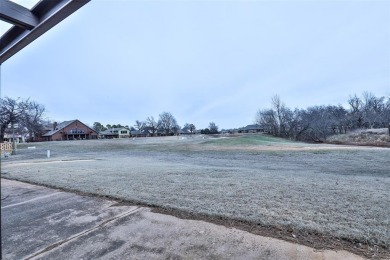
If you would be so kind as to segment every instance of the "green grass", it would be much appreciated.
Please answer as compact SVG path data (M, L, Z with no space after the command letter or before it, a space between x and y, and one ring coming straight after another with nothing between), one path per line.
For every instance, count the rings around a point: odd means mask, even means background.
M334 153L334 151L324 150L315 150L310 152L313 154L327 154Z
M284 139L270 136L266 135L252 135L250 136L245 136L231 137L219 139L213 139L207 140L204 144L218 145L227 146L242 146L263 145L271 145L274 143L280 144L283 143L292 143L294 142L286 139Z

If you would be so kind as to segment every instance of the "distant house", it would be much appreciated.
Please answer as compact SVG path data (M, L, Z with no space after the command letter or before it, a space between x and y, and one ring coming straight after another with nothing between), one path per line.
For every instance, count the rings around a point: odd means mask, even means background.
M131 132L131 136L136 137L147 137L149 133L142 130L132 130Z
M21 143L25 142L25 135L24 135L17 133L9 133L5 132L4 135L4 141L9 142L13 142L15 138L15 142L17 143Z
M248 125L245 127L240 128L238 129L238 133L253 133L264 132L264 128L259 125L255 124L253 125Z
M233 130L229 129L221 129L220 133L223 134L229 134L233 133Z
M111 128L106 130L99 133L99 136L102 138L108 139L117 138L129 138L130 136L130 130L127 128L124 127L120 128Z
M167 133L168 132L164 129L160 128L158 129L157 130L156 135L159 136L173 136L175 134L173 130L172 129Z
M136 137L149 137L154 135L156 135L152 133L157 131L156 130L154 131L153 132L153 128L149 127L144 127L143 129L139 130L132 129L131 132L131 136Z
M3 141L6 142L13 142L20 143L25 142L26 137L27 133L26 129L18 124L18 123L13 124L12 126L11 122L4 130L4 134Z
M155 136L157 133L157 128L149 127L151 126L147 126L143 128L143 131L147 133L147 136Z
M166 135L166 130L160 128L158 129L157 130L156 135L159 136L166 136L167 134Z
M53 124L53 128L48 132L43 135L44 141L52 141L71 140L98 139L98 133L93 129L89 127L80 121L76 119L76 120L65 121L59 124L55 123Z
M179 133L182 135L188 135L192 134L190 128L188 127L183 127L180 131Z

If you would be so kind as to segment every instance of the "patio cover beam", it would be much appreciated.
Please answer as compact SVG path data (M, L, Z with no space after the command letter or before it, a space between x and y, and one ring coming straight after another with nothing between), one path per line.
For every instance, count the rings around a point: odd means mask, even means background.
M14 3L10 4L8 0L2 0L0 8L0 19L15 25L8 30L0 39L0 65L26 46L60 22L83 6L91 0L42 0L30 10L26 12L25 8Z
M35 27L38 23L39 21L37 17L28 9L15 3L11 1L6 0L0 2L0 19L4 21L26 29L30 30Z

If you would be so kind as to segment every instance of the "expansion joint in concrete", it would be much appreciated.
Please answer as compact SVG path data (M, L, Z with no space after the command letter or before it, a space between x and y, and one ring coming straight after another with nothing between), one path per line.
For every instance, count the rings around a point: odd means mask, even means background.
M101 223L89 229L62 240L50 245L43 249L28 256L24 258L25 260L36 259L43 254L52 250L58 247L67 243L69 243L98 229L103 227L112 222L116 220L133 214L137 212L142 208L136 206L135 210L134 208L104 221Z

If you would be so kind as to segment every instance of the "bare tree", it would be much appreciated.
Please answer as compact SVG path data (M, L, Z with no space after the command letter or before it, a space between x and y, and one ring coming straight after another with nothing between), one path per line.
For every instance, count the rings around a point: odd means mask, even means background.
M19 124L29 128L33 132L38 130L39 126L42 122L42 117L45 110L43 106L35 102L28 100L30 99L25 100L19 99L21 98L15 99L5 97L4 99L0 99L0 141L2 142L4 139L4 134L5 130L10 124L13 129L14 124Z
M166 132L166 135L169 135L173 127L177 126L177 122L173 115L171 113L167 112L164 112L159 115L158 127L162 129Z
M272 108L274 115L273 117L274 121L275 129L277 132L277 136L284 136L286 135L286 131L288 127L288 119L291 118L291 110L287 108L278 95L274 95L271 100L272 102Z
M137 120L136 119L134 127L139 131L140 131L145 127L145 123L141 121Z
M152 132L152 133L154 136L157 131L158 127L158 125L153 116L151 116L146 119L146 126L148 126Z
M44 135L44 127L43 116L45 112L45 108L44 106L33 101L32 100L28 106L28 110L26 110L21 118L21 125L23 125L27 130L28 131L30 140L33 140L33 138L40 137L43 133Z
M365 125L370 128L379 127L383 127L382 122L383 117L384 115L383 114L386 110L385 97L377 97L372 94L373 93L367 92L363 92L363 103L362 112Z
M340 105L338 106L327 106L328 113L329 113L331 118L331 122L332 134L345 133L346 133L347 129L348 121L348 112L345 108Z
M193 134L196 129L195 125L193 124L189 124L188 127L190 131L191 134Z
M282 119L282 111L284 107L284 105L281 101L279 96L278 95L274 95L271 99L272 105L272 109L275 115L274 116L275 125L278 137L279 136L280 136L281 131Z
M272 108L268 109L258 110L255 118L255 122L264 127L267 132L273 135L292 138L299 140L317 142L325 142L328 136L341 133L346 133L347 129L352 129L366 127L373 128L388 127L390 123L390 96L384 97L377 97L368 92L364 92L361 99L356 94L348 99L349 109L346 109L340 105L336 106L315 106L304 109L296 109L293 111L286 107L280 100L279 96L272 97Z
M290 123L293 120L294 116L293 112L288 108L283 103L278 95L274 95L271 100L272 107L271 109L259 110L256 115L255 122L260 125L264 127L270 134L277 136L281 136L285 137L289 136L288 129L291 128Z
M184 128L187 128L190 132L190 134L193 134L196 129L195 125L194 124L186 123L184 126Z
M322 142L326 141L327 136L331 134L332 119L333 119L330 107L320 106L315 106L313 107L309 107L306 112L303 116L302 121L310 127L305 131L305 140L308 140L316 142Z
M218 132L218 127L214 122L210 122L209 124L209 128L207 129L209 129L211 134L217 134Z
M179 135L181 127L177 124L173 126L172 129L172 130L175 135Z
M361 99L355 94L354 96L350 96L348 102L348 103L350 106L350 112L349 117L350 121L349 126L351 128L361 128L363 125L363 116L362 111L363 103Z
M384 123L389 129L389 136L390 134L390 93L386 98L387 100L385 104L384 112L383 115L383 119Z
M277 129L276 124L274 112L272 109L265 109L261 110L258 110L256 116L255 120L257 124L263 127L269 133L273 135L274 135L277 133Z

